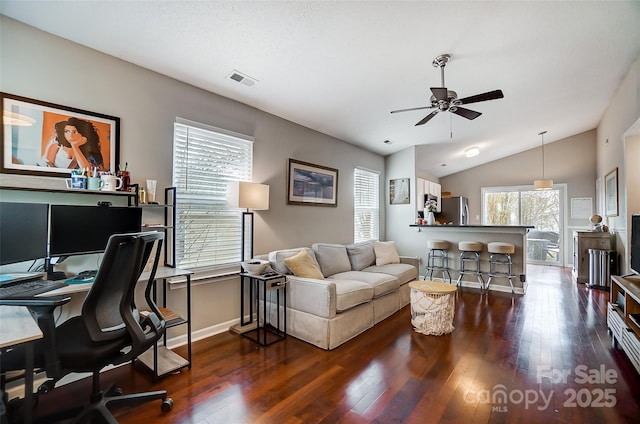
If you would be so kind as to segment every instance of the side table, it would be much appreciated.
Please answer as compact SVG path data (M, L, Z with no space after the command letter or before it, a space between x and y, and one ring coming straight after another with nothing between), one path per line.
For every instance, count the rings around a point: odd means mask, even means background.
M408 283L411 290L411 321L414 331L427 335L441 335L450 333L454 330L453 321L455 310L455 293L457 289L456 285L430 281L418 281Z
M242 272L240 276L241 284L241 327L250 326L248 331L242 331L241 334L262 346L266 346L286 338L286 286L287 280L285 275L279 274L269 276L255 275ZM245 321L245 297L245 284L248 284L249 292L249 319ZM271 301L275 292L276 324L271 322L270 306L275 305ZM281 320L281 296L283 317ZM253 313L255 308L255 319ZM267 295L269 292L269 300Z

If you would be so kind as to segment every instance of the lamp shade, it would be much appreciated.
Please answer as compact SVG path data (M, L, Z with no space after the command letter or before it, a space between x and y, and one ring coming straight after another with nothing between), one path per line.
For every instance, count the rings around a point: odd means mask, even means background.
M542 179L540 180L535 180L534 182L534 186L535 190L548 190L553 189L553 180L547 179Z
M269 186L264 184L239 181L235 181L228 184L227 198L228 206L246 209L261 210L269 210Z

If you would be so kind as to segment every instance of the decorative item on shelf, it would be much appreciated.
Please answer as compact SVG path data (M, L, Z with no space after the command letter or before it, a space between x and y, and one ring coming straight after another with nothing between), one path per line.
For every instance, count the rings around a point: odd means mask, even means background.
M603 230L604 224L602 224L602 218L600 215L594 214L589 219L590 223L592 224L591 231L598 232L604 231Z
M101 190L104 191L118 191L122 186L122 178L114 175L110 172L102 172L100 177L103 183Z
M244 271L250 274L255 275L259 275L263 273L266 269L270 262L266 260L251 259L251 260L241 262L241 265Z
M240 181L233 181L229 183L227 193L227 201L230 207L246 209L242 214L242 231L241 238L242 242L241 255L241 260L244 261L253 257L253 250L254 218L253 213L248 209L259 210L269 210L269 185Z
M538 134L541 136L542 158L542 179L536 180L534 182L534 186L535 190L548 190L553 189L553 179L545 179L545 170L544 161L545 157L544 152L544 134L548 131L543 131Z
M435 218L434 213L437 209L437 203L434 199L430 199L425 202L426 222L427 225L435 225Z
M146 193L144 189L144 187L139 187L138 192L139 203L141 204L145 204L147 201Z
M156 197L156 189L157 181L155 180L151 180L147 179L146 181L147 189L147 202L151 204L157 204Z
M128 170L128 162L125 162L124 168L122 165L118 165L118 169L117 176L121 178L122 179L122 183L120 188L118 188L118 191L129 191L130 189L130 185L131 181L130 174Z

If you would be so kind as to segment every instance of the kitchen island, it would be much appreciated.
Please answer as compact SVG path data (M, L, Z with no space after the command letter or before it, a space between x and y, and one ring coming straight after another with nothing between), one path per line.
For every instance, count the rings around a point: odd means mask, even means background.
M460 251L458 249L458 241L474 241L482 243L484 247L480 256L481 270L485 284L488 280L489 264L489 254L486 247L489 242L503 242L512 243L515 247L515 253L511 255L512 259L512 273L516 277L512 279L516 293L525 294L526 288L527 232L535 226L468 225L433 225L411 224L410 227L415 228L424 238L424 247L429 239L445 240L449 242L448 254L452 280L457 280L458 275ZM494 277L489 290L512 292L507 279ZM460 284L464 286L480 288L478 281L472 276L465 275Z

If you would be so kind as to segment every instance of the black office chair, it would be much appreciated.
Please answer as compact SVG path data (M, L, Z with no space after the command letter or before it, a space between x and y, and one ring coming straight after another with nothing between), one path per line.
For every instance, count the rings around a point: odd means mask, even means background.
M109 423L117 423L106 405L133 405L152 400L162 400L161 410L165 412L172 410L173 402L164 391L158 391L127 395L122 395L112 388L103 393L100 386L100 370L109 365L116 365L131 361L148 349L161 338L165 330L165 321L152 298L151 293L159 260L164 234L155 232L112 235L109 240L103 259L92 286L82 306L81 315L70 319L56 328L52 312L54 307L46 304L47 298L21 300L3 299L0 304L26 305L36 318L44 335L35 348L35 367L44 369L49 380L39 389L39 393L46 393L62 377L73 372L93 372L93 388L89 404L83 407L61 412L46 418L43 422L53 422L74 417L73 422L91 422L96 416ZM150 257L153 261L144 297L152 311L142 319L134 302L136 284ZM20 361L15 356L22 356L18 350L2 356L2 369L19 369ZM59 304L61 300L55 298L50 302Z

